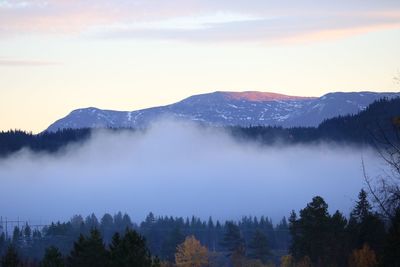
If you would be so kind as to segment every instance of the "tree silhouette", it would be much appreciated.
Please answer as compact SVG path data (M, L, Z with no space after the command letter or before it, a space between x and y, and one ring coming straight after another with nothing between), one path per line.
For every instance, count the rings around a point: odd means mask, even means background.
M73 267L84 267L88 266L107 267L109 266L109 256L102 239L99 230L92 230L89 237L80 236L77 242L75 242L72 250L68 259L68 266Z
M261 262L266 263L270 254L267 237L258 229L257 229L254 234L252 239L248 247L249 247L249 256L252 258L261 260Z
M152 262L151 254L146 245L145 239L141 236L134 230L127 230L122 239L118 232L114 234L110 248L111 266L120 267L151 267L153 263Z
M308 203L306 207L300 211L300 218L296 219L295 213L292 213L290 220L290 226L293 237L293 242L290 251L297 261L307 256L311 259L312 263L316 266L326 266L327 259L329 256L329 247L330 231L329 225L330 221L330 217L328 213L328 206L322 197L317 196L312 199L312 202Z
M46 249L45 254L41 262L40 263L40 267L63 267L65 266L64 261L64 259L58 248L54 247L55 246L50 246L50 247Z
M399 267L400 265L400 256L399 258L400 252L400 208L396 213L394 217L395 218L392 218L390 227L387 236L387 238L385 246L383 253L383 266L392 266Z
M7 249L1 260L1 266L4 267L18 267L20 264L21 263L17 252L14 246L12 245L10 245Z
M352 211L350 215L351 220L355 220L358 224L359 223L364 220L373 213L371 213L372 208L367 198L367 194L365 190L363 189L362 188L358 196L358 200L356 203L356 205Z

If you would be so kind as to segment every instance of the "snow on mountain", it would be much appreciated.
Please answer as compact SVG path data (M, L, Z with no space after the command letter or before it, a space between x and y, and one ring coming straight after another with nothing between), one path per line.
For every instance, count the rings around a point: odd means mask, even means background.
M124 111L102 110L93 107L75 110L65 117L57 121L48 127L47 131L54 131L67 128L101 128L108 127L119 128L144 127L150 123L164 116L179 119L186 119L216 126L260 126L273 125L286 127L303 126L316 126L324 120L340 115L354 114L364 109L374 101L383 98L400 97L400 93L355 92L349 93L336 92L327 94L321 97L309 97L291 96L273 93L250 91L245 92L216 92L191 96L179 102L170 105L133 111Z

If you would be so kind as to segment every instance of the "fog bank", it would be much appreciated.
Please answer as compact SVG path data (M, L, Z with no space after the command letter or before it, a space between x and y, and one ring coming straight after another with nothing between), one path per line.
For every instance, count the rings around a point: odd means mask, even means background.
M320 195L328 202L331 212L339 209L347 215L363 185L361 162L363 156L372 174L378 170L379 164L372 150L362 150L349 147L335 147L330 145L290 146L277 145L262 147L254 143L240 143L221 130L202 128L189 123L160 121L144 132L98 130L84 145L71 145L62 152L55 154L41 154L23 151L0 161L0 215L32 221L67 220L74 214L88 215L93 212L98 215L120 211L129 213L134 221L141 221L150 210L157 215L188 216L195 215L203 218L236 219L244 215L268 215L276 222L283 216L287 216L291 210L303 208L315 195Z

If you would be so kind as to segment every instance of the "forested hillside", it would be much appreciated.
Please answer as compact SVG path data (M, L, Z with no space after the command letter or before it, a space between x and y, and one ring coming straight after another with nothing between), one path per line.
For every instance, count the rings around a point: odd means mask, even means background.
M252 139L259 140L264 143L273 143L277 141L288 143L307 143L327 141L327 142L346 143L351 143L359 145L371 144L384 135L389 138L393 137L394 132L392 127L398 127L399 123L398 118L400 118L400 98L390 100L386 99L378 100L370 105L363 111L357 114L336 117L322 122L317 128L311 127L306 128L304 127L287 128L277 127L267 127L231 128L232 132L235 136L247 139Z

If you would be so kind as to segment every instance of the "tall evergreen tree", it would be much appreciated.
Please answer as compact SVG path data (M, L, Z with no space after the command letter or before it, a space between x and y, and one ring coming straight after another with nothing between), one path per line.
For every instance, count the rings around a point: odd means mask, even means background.
M361 189L358 196L358 201L357 201L355 206L350 215L351 220L355 220L358 223L364 221L367 217L371 215L372 208L367 198L367 194L365 190Z
M185 239L184 235L183 235L181 230L177 225L168 235L166 240L163 241L161 252L162 258L167 260L171 262L173 262L175 258L175 252L178 245L182 243Z
M330 263L335 266L343 267L347 266L347 260L348 252L352 250L349 245L349 239L346 231L347 221L343 214L338 211L336 211L331 217L329 224L330 229L329 232L330 236L328 238L329 243L327 244L328 248L327 252L329 256Z
M17 267L19 266L21 262L18 255L16 248L12 245L10 245L7 249L1 260L1 266L4 267Z
M390 227L388 232L387 235L386 241L383 253L382 266L385 266L400 267L400 214L400 210L399 208L396 212L395 216L392 218Z
M111 267L151 267L153 263L151 255L146 245L145 239L141 236L134 230L127 230L125 234L121 240L119 233L117 233L113 236L112 243L110 246Z
M62 255L58 249L54 246L50 246L50 247L46 249L45 254L41 262L40 263L40 267L64 267L64 259Z
M110 214L106 213L101 219L100 229L105 241L108 242L110 241L115 231L113 230L114 224L114 220L112 216Z
M248 247L249 249L249 256L252 258L257 259L264 263L266 263L270 254L270 252L266 235L263 233L258 229L257 229L254 234L252 239Z
M330 217L328 213L328 206L322 197L317 196L312 199L312 202L308 203L306 207L300 211L300 218L297 220L291 215L291 231L293 234L293 243L291 249L291 253L295 256L296 260L309 256L314 266L327 266L329 251L328 252L329 246L327 246L330 237L329 233L330 231L329 227Z
M384 239L385 235L385 227L383 222L378 215L372 212L372 208L367 198L367 193L362 189L359 194L358 199L355 206L350 215L348 230L351 238L351 243L352 249L360 249L365 245L363 244L368 244L375 252L380 253L383 248Z
M6 237L4 232L3 231L0 235L0 255L2 255L4 250L5 250L6 246Z
M68 266L73 267L85 267L89 266L104 267L109 267L109 256L102 239L99 230L92 230L89 237L80 236L77 242L75 242L72 250L68 259Z
M232 222L227 222L225 226L225 232L222 243L221 245L225 247L229 253L226 255L230 256L235 253L240 254L244 256L245 252L245 243L240 233L240 230L238 226Z
M279 224L278 224L274 230L274 232L276 240L276 249L282 250L286 250L289 246L290 242L290 238L289 227L286 217L283 217Z
M20 240L22 234L18 226L15 226L13 231L12 240L13 244L16 244L14 245L18 244L18 243Z
M90 230L95 229L99 229L99 227L100 225L98 220L94 213L92 213L92 214L86 217L85 220L85 228L90 231Z

